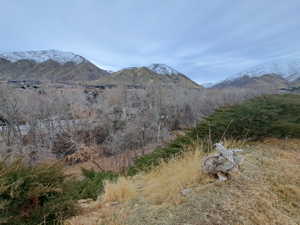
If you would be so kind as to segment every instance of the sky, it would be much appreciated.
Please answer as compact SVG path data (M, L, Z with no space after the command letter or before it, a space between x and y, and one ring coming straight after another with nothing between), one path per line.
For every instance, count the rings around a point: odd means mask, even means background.
M0 0L0 52L54 49L72 52L83 56L100 67L111 70L117 70L127 67L148 65L152 63L164 63L185 74L198 83L204 83L220 81L258 64L286 57L300 57L300 0L144 0L16 0Z

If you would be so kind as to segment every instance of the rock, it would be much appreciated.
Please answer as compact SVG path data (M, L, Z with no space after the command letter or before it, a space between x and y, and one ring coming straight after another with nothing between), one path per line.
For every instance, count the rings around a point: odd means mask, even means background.
M111 207L116 206L120 204L120 203L116 201L114 202L109 202L104 205L107 207Z
M114 201L116 202L111 202L111 206L114 206L119 204L119 202Z
M222 182L227 180L228 179L227 176L220 172L218 174L217 172L218 180Z
M181 192L181 194L185 196L192 192L192 189L188 188L187 189L183 189Z

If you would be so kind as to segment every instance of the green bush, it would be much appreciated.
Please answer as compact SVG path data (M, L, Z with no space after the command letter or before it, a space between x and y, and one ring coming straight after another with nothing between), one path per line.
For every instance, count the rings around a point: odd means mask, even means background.
M3 161L0 162L0 224L7 225L22 225L51 224L58 224L67 217L74 215L76 209L66 190L68 189L65 175L63 173L62 167L58 165L39 165L34 167L30 167L23 164L20 159L9 164Z
M291 137L300 138L300 95L295 95L289 94L287 95L271 95L259 97L242 103L238 105L224 107L216 110L216 112L200 121L196 127L192 129L184 136L179 137L164 148L159 148L147 155L140 157L135 160L134 166L130 167L127 172L128 175L134 175L141 171L146 171L157 164L162 160L167 160L184 151L184 146L190 144L195 141L201 141L204 145L204 150L207 151L211 150L211 144L218 142L224 138L231 139L260 139L266 137L275 137L280 138Z
M275 137L279 138L288 137L300 137L300 95L271 95L267 96L259 97L234 106L222 108L216 111L216 112L199 123L189 134L193 138L210 139L213 143L223 138L246 139L246 138L255 140L267 137Z
M172 142L165 147L161 148L157 148L156 150L149 154L140 157L136 159L133 166L128 169L127 174L128 175L132 176L136 174L141 171L146 171L157 165L162 161L160 160L167 160L183 152L185 144L186 145L191 144L193 140L190 137L186 136L181 136L177 138Z
M69 188L70 186L69 194L71 198L76 200L89 198L96 199L103 190L105 180L113 180L117 178L119 176L115 173L111 172L96 172L92 170L82 169L82 173L84 177L82 180L78 181L74 180L75 181L70 181L70 183Z

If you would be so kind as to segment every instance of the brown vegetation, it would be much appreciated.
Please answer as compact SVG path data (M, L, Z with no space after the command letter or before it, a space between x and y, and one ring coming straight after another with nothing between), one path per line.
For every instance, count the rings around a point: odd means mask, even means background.
M168 163L163 163L157 168L146 174L140 174L131 179L123 178L116 182L107 184L106 189L106 198L100 197L88 211L77 217L68 221L67 224L75 225L82 224L146 225L151 224L163 224L167 225L182 224L210 224L242 224L247 225L260 224L296 225L300 223L299 213L300 209L300 184L299 175L300 171L299 140L286 140L268 139L263 142L250 143L244 146L245 151L245 160L241 167L240 172L232 176L230 180L223 183L216 182L199 171L200 165L200 154L189 150L183 157L172 160ZM183 195L182 190L187 188L191 190ZM111 191L108 187L114 187Z
M80 151L81 145L90 148L96 147L98 154L113 155L123 159L128 158L127 167L137 153L123 153L132 151L136 152L149 146L158 145L172 138L172 131L187 128L194 126L199 119L210 114L218 107L230 104L235 104L262 93L258 91L237 89L225 90L220 91L177 87L176 88L153 85L140 89L130 89L125 86L106 90L94 89L67 88L59 90L49 87L44 87L44 92L9 88L1 88L0 99L2 106L0 110L1 128L1 140L4 147L3 152L11 152L21 154L25 153L30 163L34 163L48 159L54 156L61 159L70 155ZM9 148L18 150L8 151ZM49 148L52 151L50 155Z

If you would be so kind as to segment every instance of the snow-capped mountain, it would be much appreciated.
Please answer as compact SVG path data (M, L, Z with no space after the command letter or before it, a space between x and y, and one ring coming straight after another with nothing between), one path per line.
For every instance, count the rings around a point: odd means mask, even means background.
M99 68L83 57L70 52L66 52L55 50L43 50L41 51L30 51L20 52L0 53L0 80L30 80L53 81L87 81L100 79L103 76L109 75L108 72Z
M248 69L245 71L239 73L233 77L231 78L234 79L246 75L252 77L256 77L267 74L276 74L280 75L289 81L293 81L299 79L300 77L300 58L293 59L289 59L285 58L287 59L282 59L274 61L267 62L253 67Z
M213 86L214 88L237 87L256 88L260 87L276 89L285 88L296 83L300 81L300 58L282 58L282 59L270 61L263 63L248 69L233 76Z
M149 69L154 72L158 74L165 75L179 75L180 73L174 69L168 66L169 65L161 64L151 64L151 65L147 67Z
M198 89L203 87L193 81L183 74L177 71L166 65L162 64L153 64L149 66L135 67L128 67L113 73L109 76L103 77L97 81L100 84L107 84L105 83L120 85L126 85L146 87L149 86L156 85L175 88L177 87L190 88L194 88Z
M207 83L202 83L201 85L206 88L210 88L214 86L215 84L216 83L209 82Z
M286 79L279 75L275 74L265 74L267 75L257 76L251 76L247 75L241 76L231 80L228 79L213 86L213 88L248 88L260 90L265 90L269 89L276 90L283 88L287 88L289 86L289 82Z
M84 58L80 56L70 52L66 52L57 50L40 50L38 51L32 51L14 52L0 53L0 58L2 58L12 62L16 62L22 60L30 60L34 61L38 63L47 62L45 61L51 60L55 61L61 64L64 64L68 62L72 62L76 64L78 64L84 62L85 60Z

